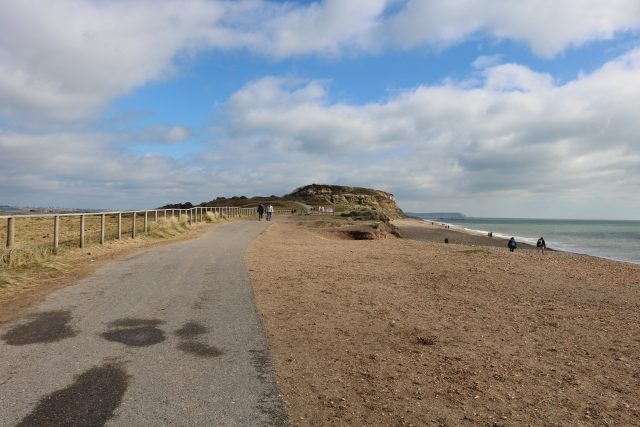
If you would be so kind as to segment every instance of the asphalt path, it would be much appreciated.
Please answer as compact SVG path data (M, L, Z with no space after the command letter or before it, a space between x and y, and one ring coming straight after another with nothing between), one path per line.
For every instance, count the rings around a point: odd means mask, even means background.
M197 239L173 244L139 253L105 265L90 277L54 293L20 319L0 327L0 426L62 425L157 426L163 425L242 426L279 426L288 424L279 394L263 329L256 309L254 295L244 262L244 254L248 244L266 228L267 222L239 221L218 226Z

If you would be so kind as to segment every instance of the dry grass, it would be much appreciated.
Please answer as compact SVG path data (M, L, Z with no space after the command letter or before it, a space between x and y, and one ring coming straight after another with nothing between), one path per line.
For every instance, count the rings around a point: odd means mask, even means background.
M226 216L219 212L208 212L205 217L205 221L209 223L216 223L227 220Z
M54 234L54 216L39 217L15 216L15 248L28 247L52 246ZM79 247L80 231L80 215L75 216L61 216L59 226L59 247ZM100 215L85 215L85 244L100 243ZM106 214L105 219L105 241L117 239L118 214ZM131 236L133 229L133 213L122 213L122 227L121 232L123 236ZM136 234L144 233L144 213L137 213L135 224ZM6 242L7 222L4 218L0 223L0 235L2 243ZM150 212L148 216L148 225L154 224L155 219L154 214ZM161 216L159 220L165 218Z

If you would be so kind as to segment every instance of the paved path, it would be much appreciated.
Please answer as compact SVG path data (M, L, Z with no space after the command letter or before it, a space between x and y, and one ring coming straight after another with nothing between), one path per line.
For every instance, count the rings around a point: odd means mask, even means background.
M110 263L77 284L54 293L22 319L0 328L0 426L29 425L97 425L132 426L151 425L256 426L287 425L286 415L279 397L264 333L256 310L253 292L243 261L246 246L266 227L267 223L241 221L218 226L198 239L157 248Z

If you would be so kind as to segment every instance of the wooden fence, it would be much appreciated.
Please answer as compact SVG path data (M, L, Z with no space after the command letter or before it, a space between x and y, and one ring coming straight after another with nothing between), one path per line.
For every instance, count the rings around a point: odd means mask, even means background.
M13 248L16 244L16 224L17 220L31 219L42 221L51 221L50 225L53 231L51 245L56 250L60 245L61 219L78 218L76 224L78 232L77 244L81 248L85 248L87 227L86 222L90 219L94 222L99 221L99 232L96 241L103 245L110 238L115 239L121 239L125 231L130 234L131 238L135 238L138 232L147 233L149 229L149 221L157 222L159 218L172 218L187 215L189 224L204 222L207 213L212 212L229 217L244 217L257 215L256 208L228 207L196 207L188 209L166 209L150 210L80 213L58 214L24 215L0 215L0 221L6 220L6 248ZM107 217L115 220L115 232L109 235L106 233ZM130 220L130 226L123 227L123 218ZM274 210L274 214L289 212L288 210Z

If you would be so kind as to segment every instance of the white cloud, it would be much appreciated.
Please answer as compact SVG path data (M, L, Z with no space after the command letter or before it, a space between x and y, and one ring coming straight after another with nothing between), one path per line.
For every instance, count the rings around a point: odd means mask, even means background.
M248 84L231 97L224 107L229 127L208 151L178 160L156 153L136 155L115 143L121 136L80 133L23 134L0 132L0 155L4 164L0 174L0 192L7 203L18 204L27 197L35 204L102 207L151 207L174 201L205 201L217 195L282 194L311 181L377 187L394 193L406 210L459 210L473 214L495 215L498 208L503 216L555 216L592 217L616 215L629 217L640 208L640 199L633 197L640 185L640 125L635 107L640 103L640 48L611 61L592 73L562 84L549 81L548 76L512 63L485 69L481 86L448 83L417 87L379 102L361 105L331 102L326 81L305 81L276 77L263 78ZM172 129L163 127L163 136Z
M496 37L523 41L529 45L536 54L547 57L554 56L570 46L579 46L593 40L610 39L618 32L636 29L640 26L640 3L635 0L564 0L560 2L552 0L537 0L502 2L479 0L452 0L444 2L433 0L409 0L404 8L390 20L387 30L388 37L400 46L415 46L423 43L444 46L459 42L475 33L487 33Z
M477 69L483 69L495 66L499 64L502 61L503 55L499 54L492 55L482 55L476 58L472 64L473 67Z
M239 151L275 154L280 159L296 159L287 164L306 165L305 169L329 178L330 183L343 179L358 184L386 183L386 189L396 193L408 203L417 205L420 200L463 201L467 208L481 209L483 199L494 200L504 197L522 199L541 198L570 210L572 200L589 198L596 207L598 198L615 198L640 208L640 201L628 200L640 183L640 122L634 118L640 99L640 49L629 52L593 73L561 85L555 84L549 76L515 64L500 65L486 70L483 85L474 88L451 84L418 87L383 102L359 105L329 102L321 82L292 83L280 78L265 78L249 84L230 99L227 109L231 122L231 139ZM289 183L300 182L300 177L292 173Z
M593 40L612 38L618 32L640 29L640 3L636 0L587 0L498 2L482 0L410 0L404 3L393 0L332 0L302 4L247 0L233 2L198 0L179 2L165 0L135 0L123 2L64 0L45 2L34 0L7 0L2 2L0 17L0 116L10 117L12 121L23 119L25 115L57 121L72 121L93 116L113 99L130 93L137 87L165 78L175 72L177 58L188 58L208 49L248 49L262 55L280 58L306 54L339 55L351 51L377 52L385 49L408 48L419 45L448 46L479 32L495 37L520 40L528 44L539 55L552 56L571 46L578 46Z
M324 53L332 55L340 54L345 49L353 48L369 50L379 48L372 37L382 23L379 18L385 8L385 0L326 0L323 4L313 3L308 6L290 9L267 22L263 30L265 38L263 48L268 53L280 58L301 54L316 53Z
M196 168L167 156L152 152L136 155L117 145L111 136L89 133L66 133L32 134L0 133L0 156L3 160L3 166L0 172L0 193L2 197L0 204L110 208L115 209L132 208L149 208L168 202L180 200L199 191L202 196L209 178Z
M102 206L106 196L117 208L151 206L170 201L201 201L218 194L284 192L313 181L377 186L395 193L410 208L431 201L434 210L463 206L482 209L483 200L516 200L536 207L541 197L550 205L600 206L599 200L617 201L629 211L640 208L638 200L630 197L640 185L640 123L636 118L640 95L640 50L632 51L594 72L560 85L550 76L518 64L503 64L500 56L479 57L473 64L478 70L471 81L417 87L384 100L363 105L329 101L327 81L266 78L250 83L231 97L225 107L229 128L212 150L181 161L154 152L137 156L122 148L122 141L182 141L191 137L191 130L172 124L152 126L135 135L85 132L106 105L148 83L172 76L182 63L207 50L245 49L275 59L314 54L334 56L355 52L371 53L426 45L441 48L481 35L521 41L542 57L554 56L568 48L640 29L640 3L636 0L589 0L496 2L476 0L338 1L306 3L241 0L232 2L199 0L179 2L164 0L101 1L61 0L49 3L35 0L7 0L0 3L0 115L4 128L0 130L0 194L8 200L38 199L54 204ZM22 134L13 123L38 123ZM516 210L518 202L504 204Z
M516 64L505 64L488 68L485 73L486 80L485 87L492 90L504 90L508 91L512 90L531 91L541 92L542 91L552 89L553 79L550 75L537 73L524 66Z
M33 0L9 1L2 2L0 52L0 114L11 117L26 112L57 120L70 120L89 117L114 98L128 93L138 86L166 76L173 72L173 61L178 53L205 46L212 26L221 16L222 10L219 4L198 0L181 3L162 1L100 2L68 0L49 2Z
M183 141L190 137L191 134L189 130L183 127L177 126L173 126L166 132L163 138L164 142L176 142Z

